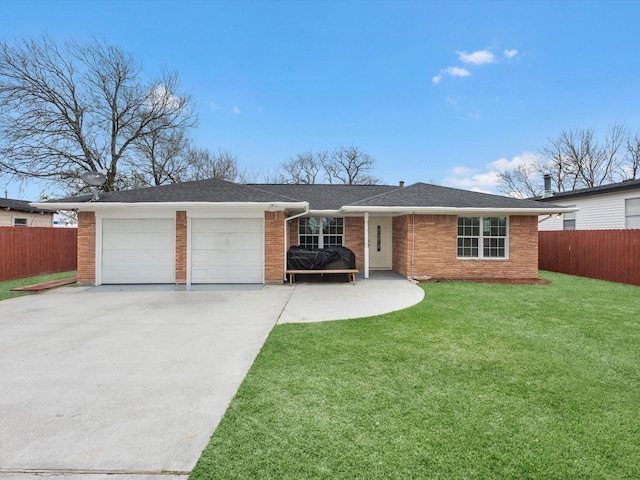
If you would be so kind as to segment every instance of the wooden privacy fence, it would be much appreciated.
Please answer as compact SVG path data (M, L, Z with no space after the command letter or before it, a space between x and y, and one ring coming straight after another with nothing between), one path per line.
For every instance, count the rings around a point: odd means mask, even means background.
M19 227L0 227L0 281L27 277L37 275L75 270L77 263L77 229L73 228Z
M631 229L627 230L586 230L564 231L539 231L539 269L635 285L640 285L640 229Z

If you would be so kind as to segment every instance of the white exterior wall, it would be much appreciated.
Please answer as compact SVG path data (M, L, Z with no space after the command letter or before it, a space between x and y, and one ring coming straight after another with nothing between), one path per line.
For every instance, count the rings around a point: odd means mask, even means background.
M0 226L14 226L14 218L23 218L27 219L27 226L36 227L53 227L53 214L47 213L48 214L38 213L21 212L13 210L0 210Z
M580 209L575 213L576 225L576 230L621 229L626 229L625 210L625 199L640 198L640 190L631 190L627 191L573 198L549 202L559 205L566 206L575 206ZM558 219L554 216L539 223L539 231L558 230L563 230L563 222L562 218ZM540 216L540 221L544 218Z

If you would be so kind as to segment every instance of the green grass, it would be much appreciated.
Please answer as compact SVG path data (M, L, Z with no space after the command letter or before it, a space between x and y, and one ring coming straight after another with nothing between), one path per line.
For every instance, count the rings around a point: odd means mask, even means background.
M36 284L39 283L71 277L76 275L76 271L70 271L64 272L36 276L14 280L4 281L0 282L0 301L5 299L37 293L38 292L11 292L10 290L13 288Z
M400 312L364 319L313 324L286 324L275 327L192 473L192 479L640 479L640 287L542 272L540 276L553 281L551 285L506 285L453 282L422 285L427 295L421 304Z

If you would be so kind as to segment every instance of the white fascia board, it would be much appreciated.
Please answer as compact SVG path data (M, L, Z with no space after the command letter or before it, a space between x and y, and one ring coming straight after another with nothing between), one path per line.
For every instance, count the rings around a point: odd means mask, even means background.
M362 213L394 215L417 214L463 215L479 215L498 214L507 216L510 215L538 215L564 213L574 212L579 209L575 207L541 208L490 208L468 207L461 208L457 207L398 207L376 206L365 207L351 206L345 206L340 209L340 213L346 214L351 213Z
M133 203L115 202L101 202L97 202L39 203L33 203L29 205L52 210L65 210L96 211L119 209L143 208L148 209L163 209L186 210L192 208L212 208L235 209L252 209L262 211L278 211L282 210L289 211L299 210L304 211L308 206L308 202L137 202Z
M342 212L339 210L309 210L307 214L308 216L319 217L334 217L339 216Z

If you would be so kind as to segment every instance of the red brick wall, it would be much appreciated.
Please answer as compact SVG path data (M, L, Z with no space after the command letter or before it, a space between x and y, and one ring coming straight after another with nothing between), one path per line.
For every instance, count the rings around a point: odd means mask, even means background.
M467 259L461 260L457 258L457 216L423 215L407 215L394 218L394 270L403 275L418 277L453 278L500 278L523 279L537 278L538 271L537 266L537 216L513 216L509 218L509 258L505 260L483 260ZM412 245L412 237L415 233L415 244ZM412 253L413 246L413 271L411 267Z
M288 247L294 246L298 246L299 242L298 241L299 219L300 218L296 218L288 222L289 228L289 232L288 230L289 238Z
M285 212L265 212L264 216L265 220L265 250L264 269L265 283L283 283L285 279L284 276L284 267L285 263L284 252L284 226Z
M84 286L91 285L95 285L96 279L96 268L95 261L96 255L95 251L96 229L96 220L94 212L78 212L78 226L77 239L78 243L77 260L78 285Z
M356 256L356 268L362 272L364 271L364 217L344 217L344 246L354 252Z
M175 284L186 284L187 276L187 216L186 211L176 211L175 246Z

